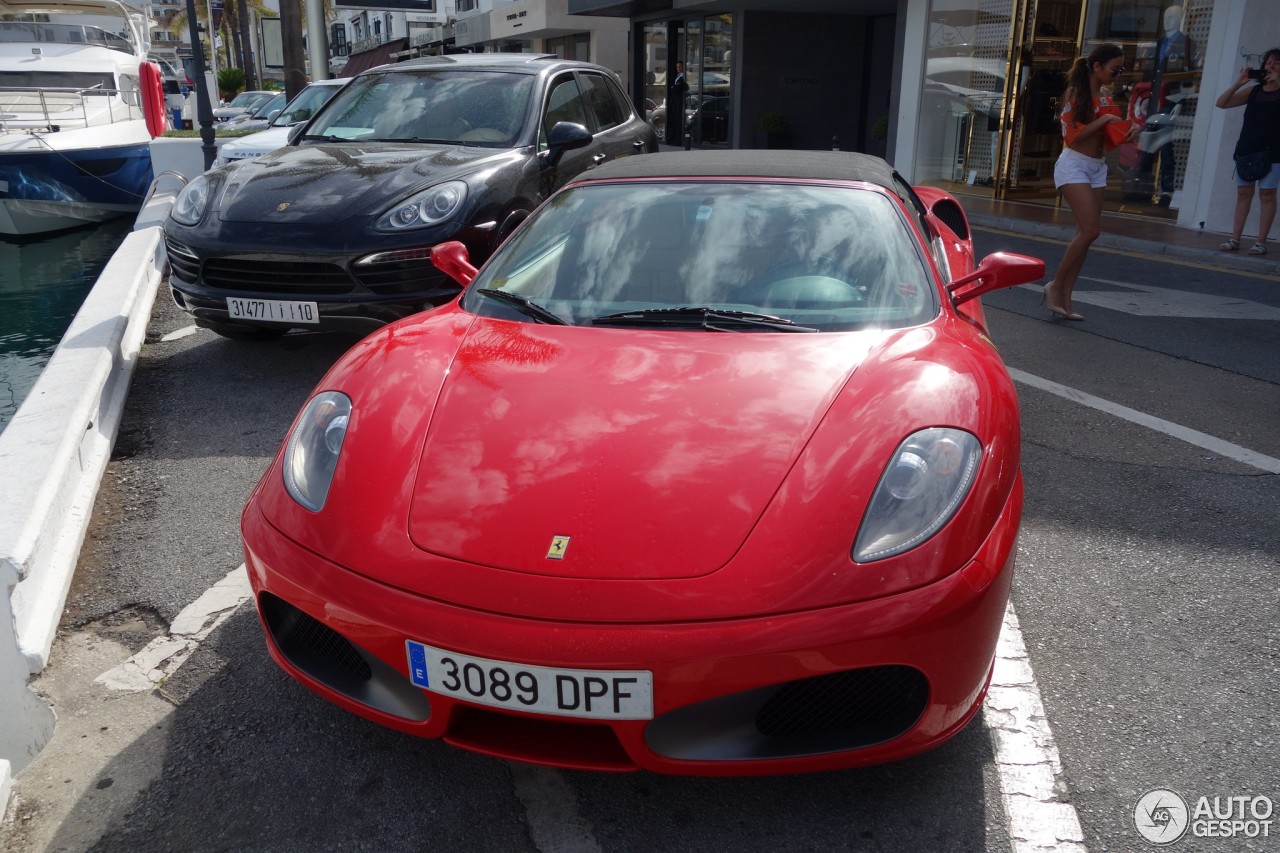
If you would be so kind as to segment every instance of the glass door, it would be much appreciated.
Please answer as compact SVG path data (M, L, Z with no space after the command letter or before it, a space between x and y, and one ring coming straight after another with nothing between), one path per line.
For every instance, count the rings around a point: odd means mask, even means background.
M1075 0L1040 0L1025 6L1020 16L1012 79L1017 82L1013 88L1009 126L1012 131L1002 176L1005 197L1020 200L1057 200L1053 177L1054 165L1062 147L1059 101L1067 85L1068 72L1078 54L1082 4Z
M994 195L1000 173L1002 144L1001 132L1006 110L1010 54L1015 22L1019 19L1021 4L1011 0L931 0L925 78L918 129L915 182L940 186L951 191Z

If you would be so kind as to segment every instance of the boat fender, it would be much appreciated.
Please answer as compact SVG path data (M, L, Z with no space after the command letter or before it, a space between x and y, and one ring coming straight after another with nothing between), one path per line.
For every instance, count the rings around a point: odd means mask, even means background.
M168 119L160 69L156 64L144 61L140 64L139 73L142 106L147 128L153 138L161 136L167 128Z

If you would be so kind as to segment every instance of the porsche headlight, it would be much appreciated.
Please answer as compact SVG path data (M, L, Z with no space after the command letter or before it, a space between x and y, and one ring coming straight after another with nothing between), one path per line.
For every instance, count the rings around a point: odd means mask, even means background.
M948 428L928 428L910 435L897 449L881 477L864 517L852 553L854 562L866 563L903 553L928 539L951 519L973 485L982 455L982 448L977 438L964 431Z
M306 406L287 442L284 458L283 473L286 490L301 506L313 511L319 511L324 505L335 471L352 410L351 399L339 392L327 391L316 395Z
M184 225L195 225L203 218L212 197L213 185L206 176L202 175L195 178L182 189L174 203L170 214L174 220Z
M446 222L458 213L467 196L467 184L461 181L451 181L436 185L399 203L380 219L377 227L382 230L398 230L430 227Z

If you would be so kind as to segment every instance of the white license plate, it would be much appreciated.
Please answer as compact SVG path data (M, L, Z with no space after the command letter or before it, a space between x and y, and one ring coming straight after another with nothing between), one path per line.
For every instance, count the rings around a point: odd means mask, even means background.
M653 717L652 672L642 671L559 669L472 657L429 646L411 640L406 642L410 678L414 684L425 689L483 705L533 713L595 719L645 720Z
M230 318L289 323L318 324L320 319L316 302L251 299L228 296L226 300Z

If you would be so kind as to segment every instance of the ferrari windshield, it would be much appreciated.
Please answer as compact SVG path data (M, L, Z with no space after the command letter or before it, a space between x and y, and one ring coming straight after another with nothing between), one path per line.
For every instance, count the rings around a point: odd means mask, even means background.
M476 70L425 70L362 74L335 96L309 129L305 139L313 139L424 143L429 142L504 147L514 146L524 124L535 79L532 75Z
M904 327L935 317L939 307L930 272L902 215L886 195L869 189L734 180L590 184L557 194L495 255L474 282L463 304L467 310L530 322L541 322L524 302L575 325L758 332L817 331ZM522 299L493 299L492 291L508 291Z

